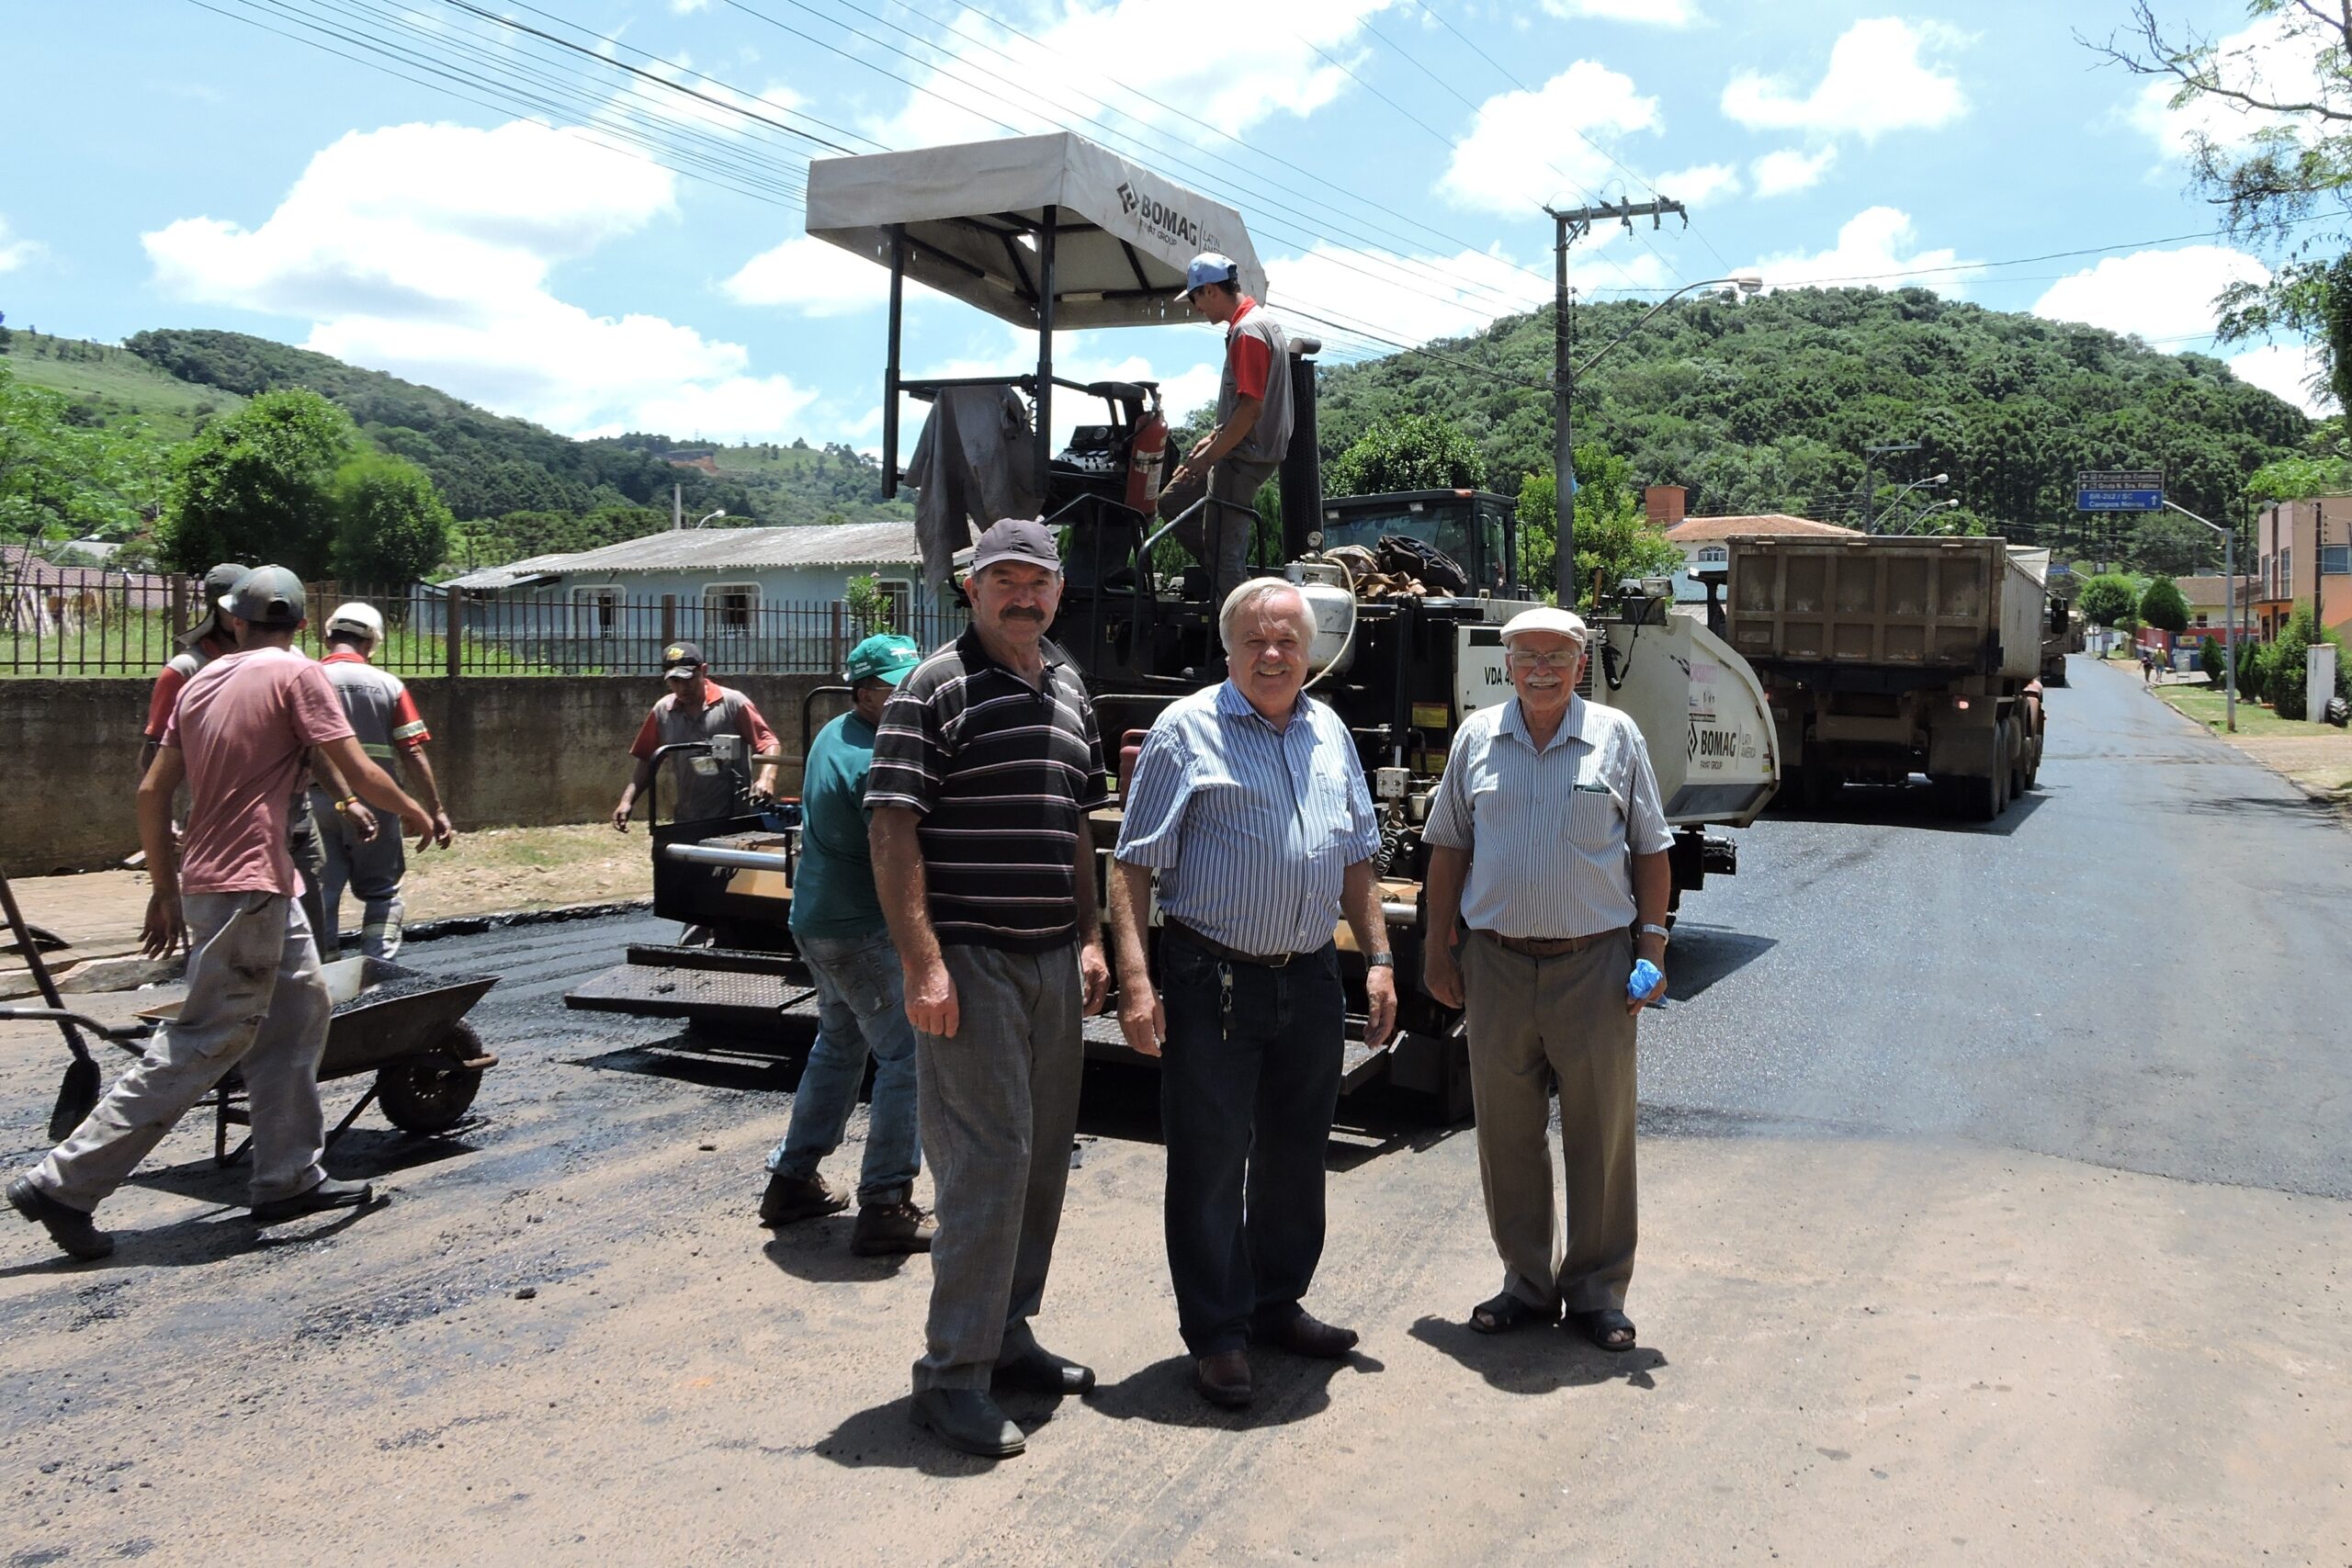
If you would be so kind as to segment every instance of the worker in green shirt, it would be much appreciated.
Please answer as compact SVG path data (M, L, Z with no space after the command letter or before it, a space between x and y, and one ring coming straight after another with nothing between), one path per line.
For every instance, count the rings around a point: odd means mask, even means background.
M841 1144L871 1052L876 1068L851 1248L865 1255L928 1251L936 1223L912 1201L921 1158L916 1101L916 1043L904 1005L901 969L876 893L864 796L882 709L899 684L920 661L919 649L908 637L879 633L858 643L845 660L844 678L853 690L854 708L821 728L809 746L804 767L801 838L789 925L818 993L820 1032L800 1079L786 1137L768 1156L769 1179L760 1207L761 1222L771 1226L842 1211L850 1200L829 1186L818 1167Z

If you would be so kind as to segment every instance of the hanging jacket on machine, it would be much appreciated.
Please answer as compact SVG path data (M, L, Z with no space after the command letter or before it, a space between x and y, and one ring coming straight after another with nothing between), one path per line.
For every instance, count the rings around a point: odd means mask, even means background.
M918 489L916 526L926 586L934 596L946 587L953 554L972 545L975 531L1002 518L1037 516L1042 499L1028 409L1012 388L997 386L944 388L938 392L905 475L905 482Z

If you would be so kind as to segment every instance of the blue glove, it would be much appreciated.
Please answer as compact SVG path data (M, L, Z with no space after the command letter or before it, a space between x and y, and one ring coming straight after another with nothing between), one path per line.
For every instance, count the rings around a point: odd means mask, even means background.
M1645 1000L1659 987L1663 977L1662 973L1655 964L1646 959L1638 959L1634 964L1627 981L1627 993L1629 1000Z

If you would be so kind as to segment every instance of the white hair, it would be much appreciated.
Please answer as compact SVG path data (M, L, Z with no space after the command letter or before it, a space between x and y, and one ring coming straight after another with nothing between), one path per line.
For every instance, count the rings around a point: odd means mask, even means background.
M1221 644L1230 651L1236 645L1236 629L1245 615L1279 593L1295 595L1300 609L1295 620L1305 640L1311 642L1317 627L1314 615L1298 585L1279 577L1258 577L1244 581L1228 593L1220 609L1218 620Z

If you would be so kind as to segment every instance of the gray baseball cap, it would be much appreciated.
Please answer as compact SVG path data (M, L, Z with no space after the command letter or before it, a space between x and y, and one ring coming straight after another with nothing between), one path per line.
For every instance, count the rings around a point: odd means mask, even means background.
M201 597L205 614L177 638L182 648L193 648L201 640L225 632L220 621L220 602L251 570L242 563L225 562L217 565L205 574Z
M220 609L259 628L282 629L299 626L305 618L305 591L299 577L285 568L264 564L245 573L219 603Z
M1006 518L991 524L976 541L970 571L975 577L990 565L1002 560L1016 560L1058 573L1062 566L1053 534L1041 520Z

